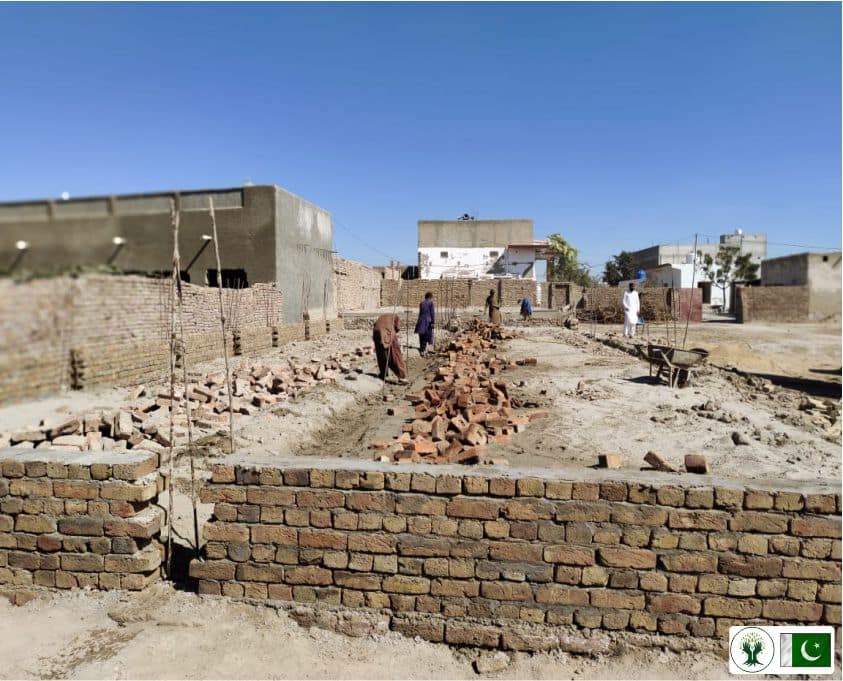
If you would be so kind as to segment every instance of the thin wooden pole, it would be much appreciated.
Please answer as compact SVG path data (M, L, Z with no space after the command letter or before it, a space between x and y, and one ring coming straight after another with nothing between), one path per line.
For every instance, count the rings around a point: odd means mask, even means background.
M698 235L695 233L693 257L693 266L692 275L691 290L688 313L687 315L682 347L684 350L686 343L690 318L693 310L693 303L695 287L695 279L697 264L696 265Z
M173 236L173 265L171 283L170 310L170 365L169 418L168 474L169 478L167 525L167 559L166 570L168 577L172 577L172 547L174 503L174 426L175 380L176 330L175 326L177 289L180 277L178 250L178 219L174 200L170 199L170 206L171 225Z
M222 286L221 265L218 241L217 225L216 223L213 197L209 197L210 211L210 215L212 226L212 234L215 252L217 277L217 283L219 298L219 309L223 349L226 383L229 405L229 426L230 452L234 452L234 418L232 388L226 337L226 321L224 309Z

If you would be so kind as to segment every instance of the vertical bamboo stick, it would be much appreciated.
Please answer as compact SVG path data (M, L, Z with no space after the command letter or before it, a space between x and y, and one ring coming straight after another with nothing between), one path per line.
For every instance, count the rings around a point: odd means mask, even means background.
M177 289L180 277L178 247L178 219L174 200L170 199L170 206L171 225L173 236L173 265L171 281L170 310L170 365L169 418L168 477L167 546L167 556L166 571L168 577L172 577L172 546L174 502L174 426L176 331L175 320Z

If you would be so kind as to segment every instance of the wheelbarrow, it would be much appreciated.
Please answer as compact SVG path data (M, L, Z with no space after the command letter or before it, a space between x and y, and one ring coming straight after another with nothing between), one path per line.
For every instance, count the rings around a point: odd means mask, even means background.
M649 364L650 377L652 377L654 368L658 370L656 376L659 380L666 371L668 383L671 388L679 387L690 384L693 371L703 365L707 359L708 354L705 350L699 349L685 350L664 345L648 344L645 351L642 345L636 346L639 353Z

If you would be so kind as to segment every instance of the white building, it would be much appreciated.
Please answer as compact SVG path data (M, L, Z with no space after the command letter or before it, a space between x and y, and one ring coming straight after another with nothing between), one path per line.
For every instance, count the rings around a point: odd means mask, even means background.
M536 280L535 262L547 249L548 241L533 241L533 220L471 220L439 221L422 220L418 222L418 251L419 275L421 279L474 278L487 278L504 277Z

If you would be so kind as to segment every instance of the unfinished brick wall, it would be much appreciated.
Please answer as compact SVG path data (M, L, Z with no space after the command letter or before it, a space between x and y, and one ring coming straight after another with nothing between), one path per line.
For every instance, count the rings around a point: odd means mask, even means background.
M382 278L381 274L373 268L359 263L334 256L333 265L336 304L339 312L352 311L375 310L380 307L381 286Z
M724 637L732 624L794 622L840 624L840 494L835 486L807 494L790 489L758 489L687 476L651 473L641 481L625 479L621 473L499 470L453 466L432 467L291 459L258 465L232 459L214 469L212 481L202 490L202 501L215 503L213 518L204 527L204 558L190 563L201 593L385 610L394 630L452 644L523 650L551 649L559 645L559 624L583 628Z
M80 587L139 590L159 578L163 547L159 541L163 512L155 505L161 486L157 455L142 451L81 453L77 451L5 449L0 452L0 587L39 586L66 589Z
M415 308L422 299L427 291L432 292L440 305L461 309L469 307L483 307L490 290L494 289L499 296L503 307L517 308L520 300L526 296L536 305L536 282L532 280L500 279L438 279L430 280L417 279L397 281L384 279L381 283L381 307L397 306Z
M702 293L694 289L675 289L675 300L671 300L671 289L662 287L643 287L638 290L640 299L642 316L649 322L656 322L676 318L683 321L687 319L690 309L691 321L702 321ZM597 287L582 290L583 310L587 313L597 311L610 314L604 321L618 323L623 323L623 313L622 300L625 289L618 287Z
M736 291L736 316L738 322L745 323L760 321L789 323L810 322L810 292L808 286L775 286L763 287L738 287Z
M169 372L169 334L171 293L169 281L136 276L85 275L77 278L66 276L21 283L0 279L0 402L10 402L64 389L108 385L126 385L160 379ZM272 284L256 284L248 289L224 289L224 309L230 331L226 340L231 355L251 355L266 351L274 345L273 336L281 338L281 295ZM211 287L183 284L183 315L188 363L208 361L222 356L223 347L220 335L218 291ZM288 335L297 335L293 328Z

